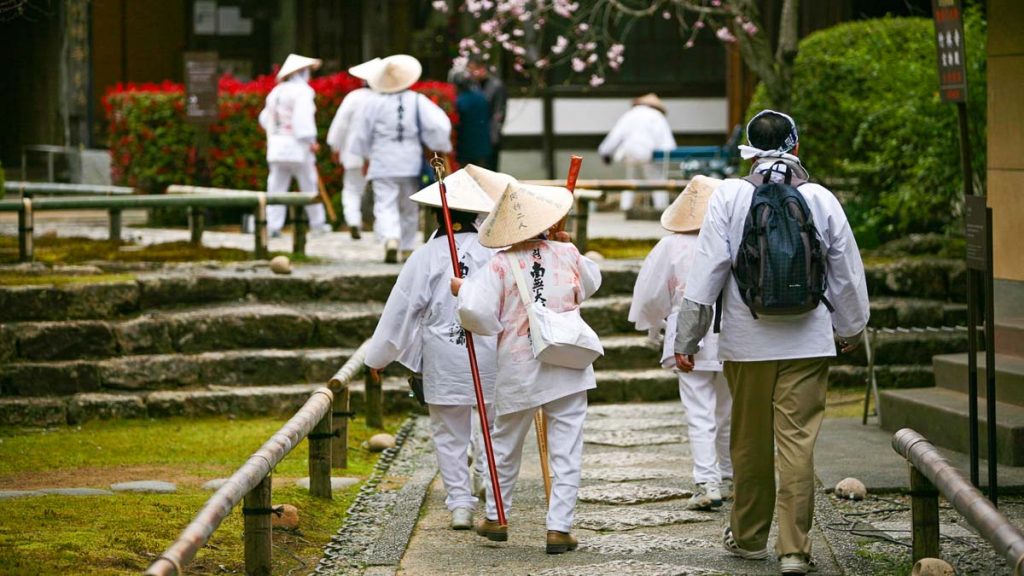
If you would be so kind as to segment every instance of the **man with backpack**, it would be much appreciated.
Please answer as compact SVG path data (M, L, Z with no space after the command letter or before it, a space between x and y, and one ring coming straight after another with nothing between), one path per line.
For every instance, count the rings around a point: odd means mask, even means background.
M727 179L713 194L698 239L698 254L687 283L675 342L676 364L681 371L690 372L701 339L713 322L719 330L719 353L733 398L731 449L734 471L734 504L729 525L723 535L723 546L732 554L748 560L768 559L767 541L777 500L778 534L775 550L783 574L805 574L812 568L809 532L813 521L814 491L813 449L824 415L829 359L836 354L836 340L844 354L858 347L870 313L863 266L852 231L839 201L825 187L807 182L808 174L797 157L798 135L795 122L787 115L765 109L747 124L748 146L739 147L744 158L754 160L751 174L745 179ZM720 318L715 318L711 307L720 298ZM775 469L780 477L776 495Z

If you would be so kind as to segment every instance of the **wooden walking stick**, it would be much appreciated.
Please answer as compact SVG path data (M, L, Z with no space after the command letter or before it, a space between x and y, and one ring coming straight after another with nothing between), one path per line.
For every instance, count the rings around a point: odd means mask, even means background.
M550 503L551 491L551 479L549 465L546 419L542 407L535 412L534 421L545 491L547 501ZM571 158L569 172L566 182L566 187L570 193L574 192L575 187L582 164L582 157L574 155ZM563 232L568 218L568 214L551 229L552 233Z
M317 174L318 192L320 198L326 210L329 221L333 224L337 224L337 215L333 206L331 197L327 192L319 171L314 165Z
M507 524L493 450L482 386L472 334L467 329L466 334L466 344L473 381L476 400L492 489L494 495L498 518L498 523L502 526L507 526ZM444 182L446 166L443 158L435 154L430 163L435 172L439 189L442 206L442 214L452 262L454 277L462 278L461 269L454 237L453 227L447 201L447 190Z

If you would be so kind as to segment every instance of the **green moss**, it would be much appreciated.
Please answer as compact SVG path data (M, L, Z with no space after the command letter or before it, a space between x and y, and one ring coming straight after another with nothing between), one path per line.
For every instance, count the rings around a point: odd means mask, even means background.
M186 241L140 246L131 243L80 238L63 238L51 236L39 236L34 239L35 244L34 253L36 261L49 264L73 264L92 261L151 262L180 262L213 260L224 261L243 261L252 259L252 254L248 251L229 248L211 248L193 245ZM4 235L0 240L0 263L12 263L18 261L18 238Z
M46 486L79 486L104 487L111 482L144 477L180 482L176 494L121 494L105 497L46 496L9 500L4 503L5 520L0 525L0 574L55 574L84 573L106 575L139 574L178 536L212 493L197 487L201 480L229 475L285 422L282 418L229 418L177 419L94 422L75 428L66 427L51 430L0 428L0 485L5 489ZM274 573L283 574L306 563L305 572L315 564L326 542L343 523L345 511L358 492L358 485L334 495L333 501L320 501L284 479L306 476L308 448L303 441L275 470L274 504L289 503L300 509L300 532L277 531L274 535ZM237 507L219 528L188 570L189 574L243 573L242 515ZM349 468L340 473L365 478L371 471L377 457L359 445L378 430L367 429L359 419L350 423ZM384 428L394 433L403 417L388 416Z
M631 239L609 238L595 238L588 240L588 250L599 252L607 259L644 259L658 241L657 239Z
M134 275L128 274L106 274L84 275L29 275L0 272L0 286L46 285L86 284L131 281L135 279Z

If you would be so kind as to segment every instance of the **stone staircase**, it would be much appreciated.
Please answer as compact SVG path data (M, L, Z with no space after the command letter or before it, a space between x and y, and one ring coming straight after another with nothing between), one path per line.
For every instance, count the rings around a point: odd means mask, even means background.
M0 424L39 425L80 422L100 418L214 414L289 413L316 387L323 384L371 333L399 268L378 263L357 266L305 267L286 277L248 266L215 268L187 267L140 273L132 280L52 286L0 287ZM599 387L591 396L593 402L676 399L679 395L673 373L656 368L660 349L634 330L626 318L639 262L604 262L604 283L597 296L584 304L582 313L603 339L607 355L596 363ZM964 324L965 307L947 296L955 291L963 267L948 261L912 262L870 266L873 326L880 328ZM876 335L877 380L885 388L906 388L932 385L931 355L966 350L966 334L961 332L910 334L895 332ZM864 358L841 358L833 371L833 385L862 387L866 373ZM386 411L412 408L401 371L395 369L384 382ZM352 404L361 411L362 385L353 383Z

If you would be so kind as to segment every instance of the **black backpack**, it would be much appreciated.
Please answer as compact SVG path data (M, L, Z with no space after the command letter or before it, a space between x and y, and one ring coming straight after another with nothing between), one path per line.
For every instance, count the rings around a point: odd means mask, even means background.
M742 240L733 267L733 272L743 302L749 307L755 319L760 315L793 315L805 313L814 309L822 302L832 312L833 308L825 297L826 283L826 261L819 236L806 201L797 188L807 181L793 177L791 169L782 162L777 162L762 175L751 175L745 178L755 189L744 225ZM785 176L782 182L771 182L771 175L779 165L783 168Z

